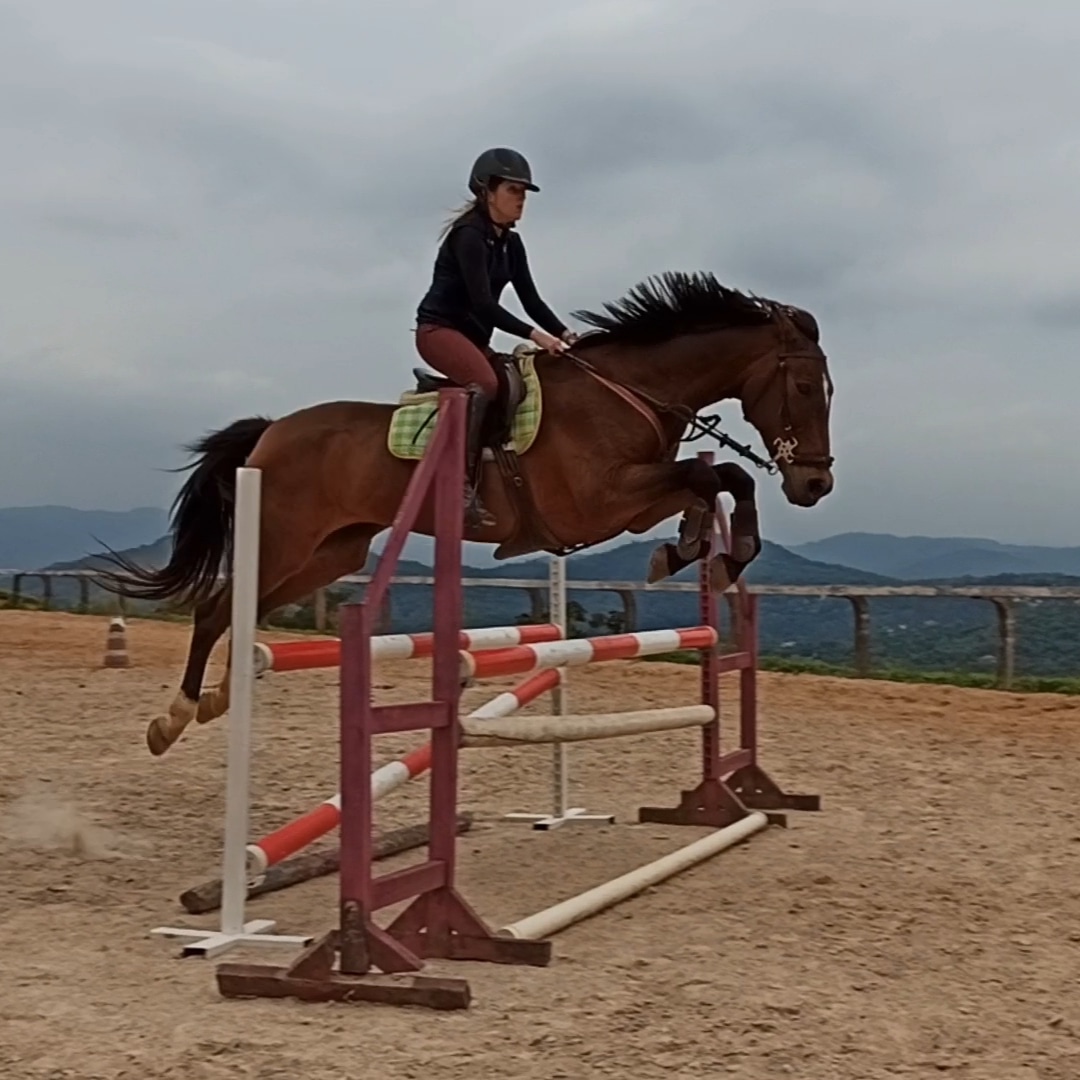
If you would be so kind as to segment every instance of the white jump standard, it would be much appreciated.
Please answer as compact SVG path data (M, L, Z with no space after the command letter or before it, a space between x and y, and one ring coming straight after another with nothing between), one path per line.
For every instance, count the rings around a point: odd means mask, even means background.
M551 767L552 787L550 813L513 812L505 815L506 820L530 822L536 831L554 830L568 824L615 824L615 814L589 813L585 807L571 806L570 799L569 747L563 742L553 743ZM549 566L549 620L561 630L561 636L565 639L568 624L566 558L552 555ZM550 669L563 672L563 677L551 696L553 716L563 716L567 713L569 694L568 679L565 669Z
M253 705L256 616L257 612L261 471L243 468L237 470L235 533L235 558L231 618L230 713L228 728L226 798L220 929L215 932L192 928L160 927L150 931L154 935L189 941L182 949L183 956L213 957L239 945L308 945L312 937L273 934L276 922L265 919L245 921L245 904L247 896L246 852L249 824L250 741Z

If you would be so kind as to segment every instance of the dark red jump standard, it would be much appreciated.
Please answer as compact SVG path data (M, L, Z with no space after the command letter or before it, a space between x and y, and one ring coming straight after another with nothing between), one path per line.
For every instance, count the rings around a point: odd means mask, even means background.
M471 997L467 980L419 975L425 959L438 958L545 966L551 961L551 942L519 941L495 936L455 889L459 673L459 636L462 610L461 553L463 522L465 395L461 390L442 392L437 429L407 491L380 563L361 603L342 608L340 713L341 719L340 926L310 946L289 967L226 963L217 968L218 989L225 997L293 997L311 1001L369 1001L444 1009L467 1008ZM378 707L372 704L371 638L375 619L413 524L432 498L435 523L435 578L433 680L431 701ZM371 771L373 734L429 729L432 733L428 861L401 871L373 876ZM410 898L414 901L385 929L374 923L375 912Z
M704 825L722 829L740 820L755 809L764 812L772 825L787 826L785 810L820 811L820 796L786 793L760 766L758 759L757 702L758 625L758 601L741 579L737 580L735 592L726 594L731 611L736 651L721 655L718 648L700 651L701 702L715 708L715 720L702 727L702 776L696 788L682 792L680 802L674 807L640 807L638 813L638 822L680 825ZM737 747L725 754L722 750L722 714L719 675L730 671L739 671L739 726ZM710 583L708 550L699 563L699 624L720 628L718 597ZM723 538L723 550L731 550L729 530L722 512L714 516ZM712 452L702 452L697 456L710 466L713 460ZM705 546L715 544L715 534Z
M407 492L379 566L361 604L343 607L341 635L341 872L339 925L286 966L225 963L217 968L218 989L226 998L290 997L311 1001L365 1001L443 1009L468 1008L471 995L466 979L420 975L425 959L473 960L546 967L552 956L551 943L494 935L455 888L460 675L462 496L464 481L465 398L460 390L442 393L437 430ZM640 808L638 820L721 828L763 809L773 824L787 824L783 810L818 810L818 796L788 795L761 769L757 759L756 698L757 606L743 586L734 597L736 652L721 656L718 645L701 650L701 701L714 707L715 719L703 728L701 781L673 808ZM377 615L409 532L420 514L433 512L436 523L434 641L432 701L376 707L372 702L371 640ZM372 739L378 733L431 730L432 734L428 861L375 878L372 830ZM722 753L719 678L723 671L740 671L740 719L737 748ZM705 557L701 573L701 624L718 628L718 605ZM374 922L375 912L407 900L413 901L385 929Z

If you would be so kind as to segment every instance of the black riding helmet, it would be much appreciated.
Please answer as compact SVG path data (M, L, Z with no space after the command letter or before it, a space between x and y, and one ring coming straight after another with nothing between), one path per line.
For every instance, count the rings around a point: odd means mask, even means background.
M491 180L495 179L521 183L530 191L537 192L541 190L533 183L530 165L524 156L517 151L507 148L493 148L484 151L476 160L470 173L469 186L470 191L477 196L488 187Z

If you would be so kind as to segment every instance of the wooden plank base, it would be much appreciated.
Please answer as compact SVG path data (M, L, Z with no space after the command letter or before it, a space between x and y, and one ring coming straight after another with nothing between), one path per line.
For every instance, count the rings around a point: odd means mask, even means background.
M638 811L638 822L678 825L697 825L720 829L735 823L748 815L751 811L726 784L717 780L706 780L693 789L682 791L679 803L673 807L641 807ZM770 818L772 824L784 824L784 821L774 821Z
M726 781L727 785L747 807L764 811L782 810L786 809L801 812L815 812L821 810L821 799L819 795L796 794L785 792L759 765L751 764L733 773Z
M734 772L727 780L705 780L694 789L682 791L679 804L674 807L641 807L638 812L638 823L655 823L679 825L699 825L722 828L739 820L752 810L764 811L772 825L787 827L786 810L814 812L821 809L820 795L787 794L758 765L748 765Z
M223 997L238 999L253 998L293 998L308 1002L366 1002L395 1005L409 1005L440 1010L467 1009L471 1001L471 988L465 979L405 974L346 974L334 966L340 952L341 932L334 929L306 948L287 966L257 964L225 963L218 966L216 976L219 991Z
M219 964L216 974L218 990L226 998L292 998L309 1002L364 1002L425 1007L438 1010L467 1009L472 998L469 983L464 979L420 975L423 959L437 958L547 967L552 956L552 942L513 939L492 934L455 890L442 889L418 896L386 930L371 922L354 904L342 905L342 929L332 930L303 950L288 966L234 963ZM381 969L378 975L369 973L372 966Z
M228 963L219 965L216 975L218 988L223 997L235 999L266 998L291 998L306 1002L376 1003L400 1006L405 1005L440 1010L468 1009L471 1001L471 989L466 979L413 975L375 975L353 976L334 971L325 978L314 980L291 975L290 968L251 964Z
M420 957L542 967L550 964L553 945L549 940L523 941L494 935L462 896L455 889L443 889L417 897L390 925L389 930L402 945Z

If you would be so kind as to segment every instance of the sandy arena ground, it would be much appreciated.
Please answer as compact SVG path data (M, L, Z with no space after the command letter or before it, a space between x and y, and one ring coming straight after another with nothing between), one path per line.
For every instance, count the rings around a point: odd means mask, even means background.
M226 723L197 728L161 760L151 759L142 741L146 720L170 698L187 643L186 626L134 621L128 626L133 669L103 671L104 619L0 611L0 905L4 979L0 985L0 1076L7 1080L234 1080L357 1080L617 1077L638 1080L734 1077L833 1080L947 1076L962 1080L1073 1080L1080 1075L1080 828L1074 799L1080 706L1070 699L775 675L762 676L764 763L789 790L821 793L824 813L804 816L557 936L549 969L436 964L432 970L467 975L473 986L474 1006L460 1013L220 999L210 961L177 958L177 945L147 934L158 924L214 925L218 916L186 917L176 896L218 869ZM547 808L548 752L475 751L463 762L463 804L482 819L461 844L462 891L494 925L530 913L687 842L700 831L628 824L638 804L666 804L695 779L694 734L680 733L575 747L576 800L620 815L620 824L543 833L497 820L505 811ZM259 683L252 826L261 835L336 790L336 674L280 675ZM675 704L694 700L695 668L626 662L571 673L575 709ZM277 918L279 931L321 933L335 919L336 875L251 902L250 913ZM379 670L386 700L420 696L425 669L398 663ZM414 784L382 804L380 824L418 820L427 785ZM379 744L384 759L412 741L397 737ZM470 706L492 695L487 686L466 695Z

